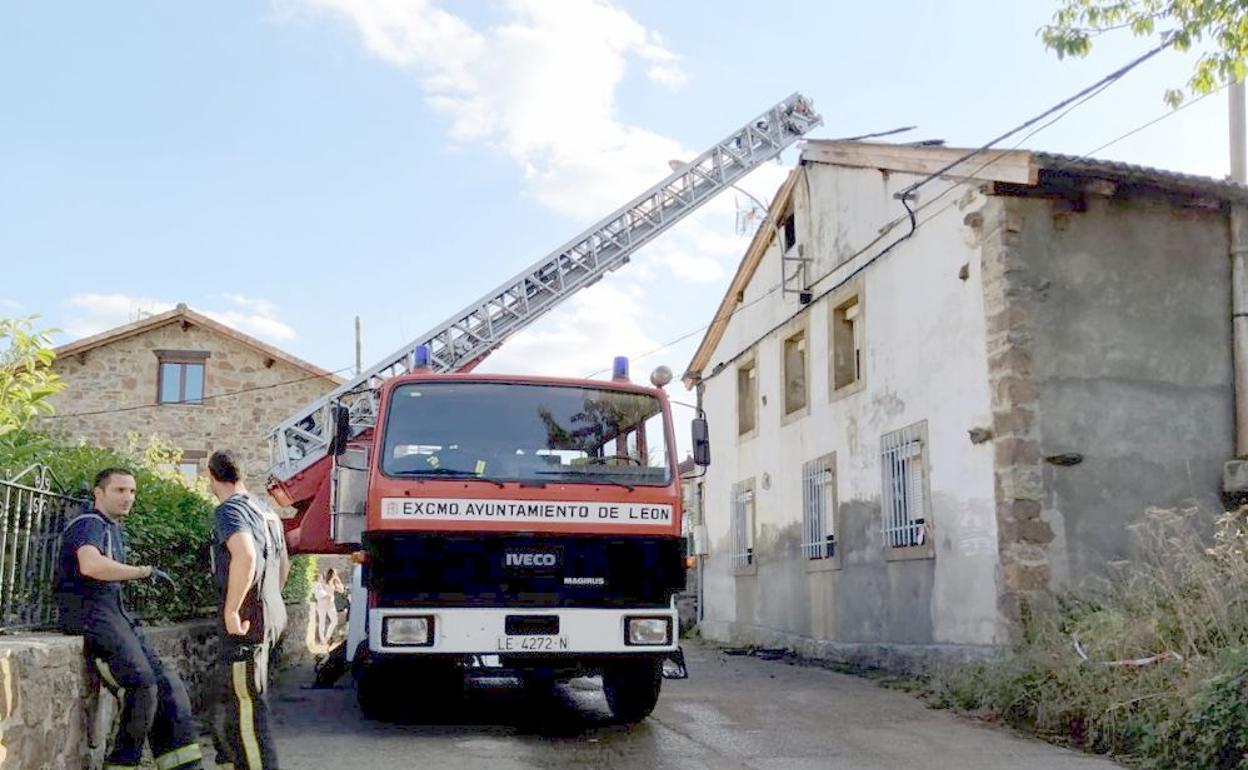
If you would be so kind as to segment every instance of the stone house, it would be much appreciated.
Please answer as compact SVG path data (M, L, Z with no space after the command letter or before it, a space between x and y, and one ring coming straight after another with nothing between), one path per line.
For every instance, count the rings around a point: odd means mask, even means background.
M181 470L188 475L206 474L207 457L216 448L234 448L244 464L249 488L263 492L269 469L268 430L299 408L330 391L342 381L334 374L180 305L174 309L58 347L53 367L68 387L51 399L56 414L41 426L104 447L123 447L128 431L145 438L156 435L184 450Z
M1212 513L1221 509L1222 494L1242 491L1246 398L1237 405L1235 381L1245 370L1244 313L1232 318L1232 284L1244 286L1244 211L1248 190L1234 184L1127 165L1023 151L991 152L946 169L967 151L941 147L811 141L771 204L769 222L755 235L685 375L710 420L713 461L704 478L703 634L719 641L795 648L810 655L917 668L940 656L969 657L1009 640L1024 605L1097 574L1107 561L1130 553L1128 526L1149 507L1196 503ZM905 198L913 219L897 195L939 171Z

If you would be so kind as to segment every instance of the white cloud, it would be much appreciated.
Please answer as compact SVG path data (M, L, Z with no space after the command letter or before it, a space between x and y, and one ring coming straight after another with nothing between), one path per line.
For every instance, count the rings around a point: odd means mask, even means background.
M176 303L151 297L136 297L118 293L110 294L86 293L72 296L63 303L66 309L67 320L63 329L72 340L88 336L175 308ZM266 300L249 298L239 295L226 295L227 307L223 309L192 308L203 314L242 332L270 342L280 343L293 340L296 335L293 329L279 319L276 306Z
M435 0L272 0L286 16L343 21L371 56L417 76L426 102L448 120L447 135L453 145L481 144L504 153L522 170L526 192L545 207L583 223L600 219L669 173L669 159L690 160L699 153L675 139L617 119L616 93L632 66L657 87L676 90L688 82L678 57L657 34L608 0L502 0L494 7L503 20L491 26L477 25L440 7ZM613 354L635 355L661 345L645 331L661 313L642 310L654 281L701 284L722 280L744 251L749 239L733 235L734 200L724 195L635 255L629 268L577 295L489 356L486 368L577 376L609 366ZM765 165L743 182L747 188L769 198L787 171Z
M68 311L68 319L62 326L68 336L74 339L88 336L156 314L172 309L176 303L148 297L135 297L122 294L105 294L88 293L71 296L64 304Z
M606 0L506 0L501 7L509 18L498 26L480 30L426 0L274 0L279 8L293 15L302 10L347 20L356 30L365 49L384 62L419 74L427 102L450 120L449 135L455 142L482 142L506 152L525 170L529 191L547 207L581 219L600 217L667 173L666 160L690 155L677 141L615 119L615 94L632 61L641 63L649 80L665 88L680 88L686 81L678 56L665 47L660 37Z

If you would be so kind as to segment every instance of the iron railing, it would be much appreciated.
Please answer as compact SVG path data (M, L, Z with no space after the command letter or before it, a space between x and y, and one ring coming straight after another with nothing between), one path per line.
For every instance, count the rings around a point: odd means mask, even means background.
M923 422L883 435L881 443L881 463L883 479L883 540L886 548L898 548L922 545L927 541L927 529L929 502L927 493L925 449L926 435Z
M754 537L754 491L753 480L733 484L731 495L732 508L731 531L731 563L733 568L738 569L749 568L754 562L753 543Z
M0 478L0 631L33 630L49 626L54 622L55 606L52 594L58 556L57 547L65 522L80 510L85 501L54 491L55 479L50 469L41 465L33 465L14 475Z
M829 454L803 464L802 479L803 501L803 541L801 545L802 555L808 559L832 558L835 554L835 469L834 456Z

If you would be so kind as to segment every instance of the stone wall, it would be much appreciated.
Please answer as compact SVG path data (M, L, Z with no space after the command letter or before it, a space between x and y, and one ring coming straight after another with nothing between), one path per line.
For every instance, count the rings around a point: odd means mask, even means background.
M86 691L81 638L47 634L15 637L0 639L0 769L5 770L79 770L83 767L86 743L84 707L74 708L73 704L85 704Z
M85 765L88 747L88 724L96 706L84 665L81 638L56 634L31 634L0 638L0 770L81 770ZM199 621L145 629L152 646L165 664L177 670L187 686L194 712L203 727L215 696L213 677L219 651L215 619ZM307 665L313 657L307 643L310 626L310 604L288 606L289 624L282 659L286 665Z
M1216 201L1122 183L1111 195L1088 192L1076 199L1006 198L1015 261L1009 273L1009 318L1021 331L1012 350L1028 352L1002 361L1004 365L1028 370L1033 384L1014 393L1034 400L1034 437L1013 456L1030 464L1028 498L1042 483L1043 492L1025 513L1041 518L1016 536L1045 541L1052 588L1075 587L1102 576L1108 563L1132 557L1138 544L1129 529L1151 508L1197 507L1211 520L1222 511L1219 489L1224 462L1234 455L1234 394L1228 216Z
M967 225L983 234L981 259L987 344L987 361L991 398L994 459L994 488L1000 573L998 608L1008 628L1015 632L1025 605L1042 599L1050 586L1051 572L1047 548L1055 534L1042 517L1042 475L1037 408L1039 392L1033 365L1033 332L1029 296L1048 290L1030 274L1021 241L1023 216L1010 202L996 197L982 212L967 216Z
M1110 197L1090 194L1042 197L998 197L966 223L983 231L982 267L992 419L1000 579L999 610L1014 632L1028 605L1049 603L1052 591L1075 586L1104 574L1105 564L1131 556L1129 528L1149 508L1196 504L1211 514L1220 510L1218 490L1224 460L1233 455L1233 387L1230 344L1228 232L1225 212L1206 201L1124 186Z
M334 382L215 331L175 319L168 324L76 354L57 358L53 369L64 379L68 388L50 399L58 416L41 422L41 428L63 431L73 437L101 447L124 447L127 433L133 431L145 438L156 434L198 458L201 473L206 472L206 456L218 448L234 448L240 453L249 486L255 491L263 490L270 464L266 438L269 429L301 407L334 388ZM157 404L159 360L157 350L198 351L209 354L204 363L204 400L202 404Z

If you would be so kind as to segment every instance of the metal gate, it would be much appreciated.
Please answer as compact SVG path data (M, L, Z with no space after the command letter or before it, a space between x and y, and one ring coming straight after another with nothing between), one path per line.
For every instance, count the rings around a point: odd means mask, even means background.
M33 465L14 475L0 478L0 631L30 630L50 626L54 619L54 604L52 593L60 534L68 518L78 512L85 501L54 491L55 478L47 466Z

